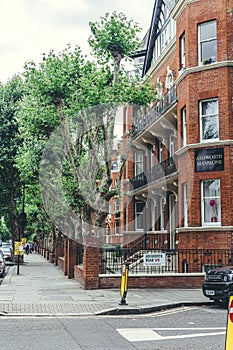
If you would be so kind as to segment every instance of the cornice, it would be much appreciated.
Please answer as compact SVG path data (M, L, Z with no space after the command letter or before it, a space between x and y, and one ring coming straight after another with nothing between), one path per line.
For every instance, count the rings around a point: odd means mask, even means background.
M176 5L171 12L171 17L175 20L179 19L178 18L185 8L185 7L191 3L193 3L198 1L200 0L179 0Z
M176 229L176 233L189 233L194 231L197 232L220 231L233 231L233 226L203 226L199 227L195 226L196 227L181 227Z
M201 143L189 144L184 147L181 148L174 153L179 156L188 151L192 149L203 148L209 147L224 146L232 145L233 144L233 140L219 140L217 141L205 143Z
M182 73L176 80L175 83L177 85L190 74L196 73L209 70L228 67L233 67L233 60L228 60L226 61L216 62L209 64L198 66L193 67L184 69Z

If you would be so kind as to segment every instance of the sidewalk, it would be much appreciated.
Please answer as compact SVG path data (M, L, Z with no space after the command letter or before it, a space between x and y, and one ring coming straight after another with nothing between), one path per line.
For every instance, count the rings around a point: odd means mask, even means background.
M202 305L208 303L208 299L203 296L201 289L129 289L126 298L128 305L119 305L120 301L120 289L84 290L79 283L64 276L62 271L38 254L31 254L23 256L25 261L19 268L19 275L17 275L17 266L10 266L6 276L0 286L0 316L25 316L29 315L34 316L57 316L61 315L71 316L80 315L129 314L145 313L182 305L194 305L198 304Z

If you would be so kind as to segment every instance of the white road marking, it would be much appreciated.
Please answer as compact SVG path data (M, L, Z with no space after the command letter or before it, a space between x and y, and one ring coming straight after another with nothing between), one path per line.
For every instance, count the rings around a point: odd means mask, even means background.
M176 309L172 309L166 310L156 311L152 313L147 314L146 316L149 317L160 317L162 316L174 314L181 313L181 312L194 310L197 308L195 307L188 307L184 306L186 307L181 307ZM141 314L143 315L136 315L139 317L145 317L145 314Z
M222 335L226 335L226 328L222 327L217 328L137 328L119 329L116 330L126 339L131 342L148 341L168 340L175 339L180 339L211 336ZM202 331L197 333L183 334L176 334L167 336L163 336L156 332L161 331L185 331L190 331L194 332L198 331ZM208 332L202 332L204 331Z

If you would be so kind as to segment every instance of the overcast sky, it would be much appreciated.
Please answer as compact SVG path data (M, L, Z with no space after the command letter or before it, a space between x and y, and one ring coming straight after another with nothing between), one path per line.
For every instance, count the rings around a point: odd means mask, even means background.
M89 21L96 21L107 12L123 12L129 19L131 18L137 22L143 28L142 37L149 28L153 9L154 0L67 0L1 0L0 23L0 80L4 83L15 74L23 71L23 66L26 61L32 61L37 62L41 61L42 53L47 53L52 49L58 52L64 49L68 44L80 46L84 54L89 53L89 48L87 40L90 35L89 25Z

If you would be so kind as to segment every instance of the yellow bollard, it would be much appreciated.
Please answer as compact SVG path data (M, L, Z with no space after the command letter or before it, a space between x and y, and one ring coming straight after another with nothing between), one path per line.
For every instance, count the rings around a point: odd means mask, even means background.
M128 280L129 264L127 263L125 263L122 268L121 286L121 300L120 305L127 305L126 301L126 297L128 288Z
M227 322L227 326L226 341L225 350L232 350L233 348L233 295L231 295L229 299L228 314Z

